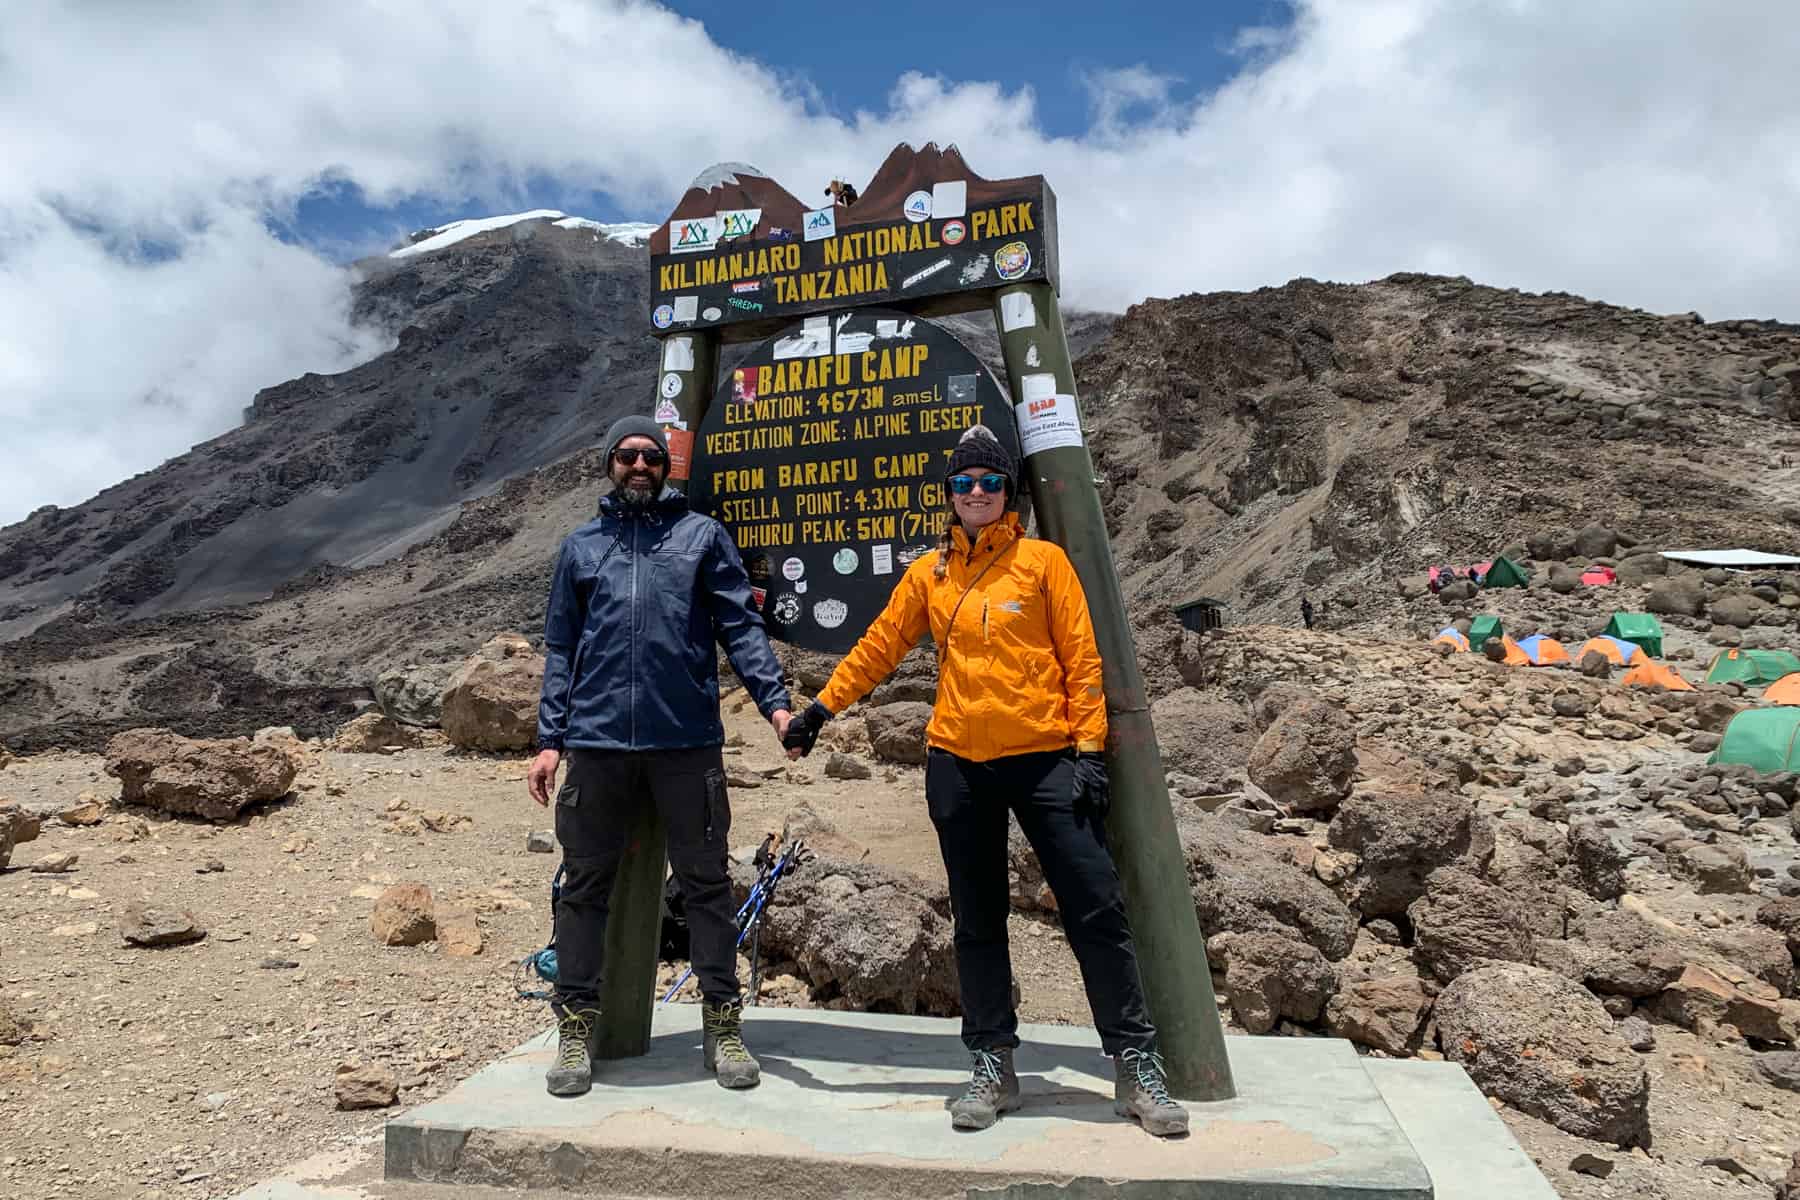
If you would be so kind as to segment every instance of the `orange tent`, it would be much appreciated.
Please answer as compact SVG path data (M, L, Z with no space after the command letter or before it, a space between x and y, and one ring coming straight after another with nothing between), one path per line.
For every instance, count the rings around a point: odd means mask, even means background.
M1505 651L1503 665L1514 666L1527 666L1532 665L1532 660L1514 639L1509 636L1503 636L1501 640Z
M1572 662L1567 650L1559 641L1544 635L1532 635L1515 642L1515 648L1525 656L1525 661L1534 666L1546 666L1554 664ZM1507 662L1512 663L1510 648Z
M1781 677L1767 687L1763 694L1763 699L1777 705L1800 705L1800 673L1789 673Z
M1621 678L1621 683L1628 686L1661 687L1671 691L1691 691L1695 688L1673 668L1642 657L1634 667Z
M1577 663L1590 651L1598 651L1616 665L1627 665L1645 657L1642 649L1634 644L1604 635L1588 638L1572 656Z
M1466 652L1470 650L1470 645L1467 637L1453 626L1446 626L1432 640L1433 644L1441 642L1451 645L1456 652Z

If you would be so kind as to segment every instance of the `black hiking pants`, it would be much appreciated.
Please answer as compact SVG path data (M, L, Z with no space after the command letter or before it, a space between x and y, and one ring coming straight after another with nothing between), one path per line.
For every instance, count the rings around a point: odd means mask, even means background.
M1080 968L1092 1015L1106 1054L1116 1056L1125 1049L1154 1049L1155 1033L1149 1019L1118 875L1105 843L1103 824L1075 801L1073 759L1062 752L1020 754L977 764L933 747L929 752L926 776L927 800L948 875L963 1013L962 1038L969 1050L1018 1047L1008 935L1008 812L1015 814L1056 898L1063 926Z
M611 894L622 858L635 849L627 844L627 833L644 805L654 804L665 828L669 863L683 893L691 943L691 958L705 1000L715 1004L737 1000L735 907L726 863L730 816L721 747L635 752L570 749L564 752L566 775L555 801L555 830L563 852L564 882L554 917L558 965L555 1001L560 1008L595 1007L602 979L605 935Z

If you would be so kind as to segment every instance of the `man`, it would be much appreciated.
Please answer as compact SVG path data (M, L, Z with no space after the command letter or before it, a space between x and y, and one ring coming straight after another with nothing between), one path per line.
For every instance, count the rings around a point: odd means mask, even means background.
M1314 609L1308 597L1303 596L1300 607L1304 625L1307 630L1312 630L1314 621Z
M544 806L564 755L569 769L556 797L555 824L566 872L556 912L558 1056L545 1081L552 1095L578 1095L590 1090L607 907L633 819L644 804L655 804L667 834L668 859L685 898L694 967L703 991L704 1063L728 1089L755 1086L761 1071L742 1041L734 903L726 864L730 816L723 765L715 639L724 645L733 668L779 737L787 730L790 704L735 546L718 521L688 510L682 493L665 485L669 450L658 424L642 416L615 421L605 437L611 492L600 500L598 517L565 538L555 566L546 616L546 667L540 703L539 752L527 775L531 797Z

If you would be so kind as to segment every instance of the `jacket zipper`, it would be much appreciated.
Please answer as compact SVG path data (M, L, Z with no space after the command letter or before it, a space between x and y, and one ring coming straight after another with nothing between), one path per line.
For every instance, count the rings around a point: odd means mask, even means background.
M637 654L640 619L638 596L639 530L638 522L632 523L632 563L630 603L631 619L630 643L631 647L630 661L631 665L628 698L630 739L629 744L633 750L637 750L636 727Z

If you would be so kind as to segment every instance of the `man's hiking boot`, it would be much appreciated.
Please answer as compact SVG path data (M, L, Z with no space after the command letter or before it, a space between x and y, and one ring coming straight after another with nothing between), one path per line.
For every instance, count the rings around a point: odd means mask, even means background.
M1014 1068L1012 1047L993 1050L973 1050L971 1079L963 1094L950 1105L953 1128L976 1130L988 1128L995 1123L1001 1113L1017 1109L1021 1104L1019 1083Z
M546 1085L550 1094L560 1096L575 1096L589 1092L592 1084L592 1057L600 1013L596 1007L574 1010L559 1008L557 1060L546 1074Z
M740 999L718 1005L703 1002L703 1059L706 1069L714 1072L720 1086L731 1089L755 1087L760 1081L760 1065L747 1049L742 1037L743 1004Z
M1168 1095L1165 1070L1159 1054L1139 1049L1126 1049L1115 1060L1116 1077L1114 1110L1117 1114L1138 1120L1146 1132L1159 1136L1187 1134L1189 1127L1188 1112Z

